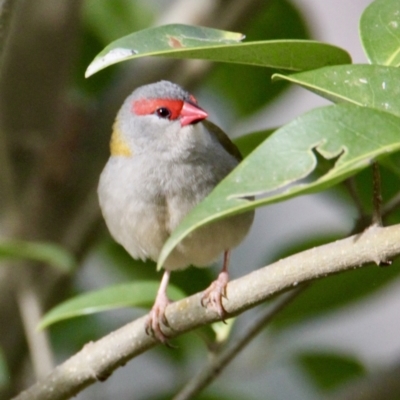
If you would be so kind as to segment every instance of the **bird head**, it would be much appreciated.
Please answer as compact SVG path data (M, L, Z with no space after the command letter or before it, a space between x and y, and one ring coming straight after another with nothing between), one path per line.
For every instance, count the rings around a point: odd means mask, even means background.
M139 153L152 151L172 153L177 150L198 140L201 135L201 128L196 128L196 124L208 117L208 113L198 106L195 97L177 85L166 80L143 86L137 89L126 99L119 112L114 126L110 146L112 155L119 156L128 156Z

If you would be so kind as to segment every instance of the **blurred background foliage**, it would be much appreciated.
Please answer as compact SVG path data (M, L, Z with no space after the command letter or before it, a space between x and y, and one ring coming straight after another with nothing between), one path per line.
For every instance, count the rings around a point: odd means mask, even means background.
M196 24L245 33L248 40L283 38L311 38L307 18L290 0L220 0L199 2L163 0L74 0L63 2L21 0L10 3L12 12L11 27L1 61L0 102L0 217L1 237L30 241L42 241L56 243L73 255L78 267L69 273L29 258L16 261L0 256L0 398L8 398L50 371L53 366L75 353L88 341L95 340L146 311L139 309L124 309L62 321L39 334L35 329L43 313L62 301L88 291L123 282L160 279L154 264L135 261L109 237L97 206L96 187L99 174L108 156L108 140L114 116L122 101L135 87L160 79L174 80L199 95L201 104L214 106L224 127L232 127L270 104L288 88L287 82L271 83L272 70L246 66L160 59L145 59L108 68L86 80L83 73L93 57L111 41L137 30L169 22ZM338 310L353 312L353 305L370 301L390 283L394 285L398 277L397 261L391 268L369 267L317 281L292 304L279 314L270 328L234 361L234 365L198 399L250 399L263 398L286 399L289 393L296 392L296 398L319 398L375 371L350 349L346 352L333 346L284 349L282 337L301 334L308 325L316 326L335 318ZM206 361L214 333L209 327L174 340L174 351L161 346L135 360L104 383L99 383L80 394L77 399L134 398L141 399L169 399ZM329 234L307 233L281 244L281 249L273 255L276 259L342 237L344 233L333 230ZM203 290L216 274L212 269L190 269L172 275L172 283L188 294ZM371 171L365 170L353 180L365 216L371 213ZM352 200L344 186L326 193L325 198L345 209L351 209ZM387 200L397 193L397 175L386 169L382 173L383 196ZM265 243L277 227L266 225L257 238L259 253L264 254ZM255 310L239 318L233 325L232 336L241 331L259 310ZM399 223L399 214L390 214L389 223ZM252 140L258 143L256 136L241 140L243 148ZM270 262L270 255L265 255L260 265ZM249 261L249 270L259 266ZM250 253L241 258L255 260ZM264 129L274 128L266 122Z

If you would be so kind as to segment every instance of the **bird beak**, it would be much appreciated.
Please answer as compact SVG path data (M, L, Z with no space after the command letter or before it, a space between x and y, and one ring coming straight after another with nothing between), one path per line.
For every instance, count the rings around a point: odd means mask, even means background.
M187 125L196 123L208 117L208 113L196 105L186 102L184 102L180 114L180 119L181 125L182 127Z

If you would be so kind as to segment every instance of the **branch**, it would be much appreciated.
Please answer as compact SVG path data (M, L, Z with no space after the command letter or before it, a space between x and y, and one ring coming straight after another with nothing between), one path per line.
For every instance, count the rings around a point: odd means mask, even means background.
M227 288L228 300L224 302L224 307L231 316L237 315L250 308L261 303L273 295L308 281L361 266L373 262L377 264L400 254L400 224L388 227L372 226L361 234L302 252L255 271L239 279L230 282ZM48 376L13 399L18 400L60 400L69 398L98 380L102 381L108 378L114 370L136 356L155 346L158 342L145 334L145 316L130 323L99 340L88 344L78 353L58 367ZM200 305L201 292L168 306L166 310L166 316L170 326L165 333L172 338L201 326L218 320L218 315L214 312L205 309Z

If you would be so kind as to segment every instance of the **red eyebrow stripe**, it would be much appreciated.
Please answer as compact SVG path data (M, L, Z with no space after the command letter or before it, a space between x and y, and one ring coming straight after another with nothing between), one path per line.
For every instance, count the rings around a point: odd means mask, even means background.
M154 114L157 109L163 107L168 108L171 113L170 119L173 120L177 119L179 117L181 110L183 106L183 100L167 99L140 99L133 102L132 107L133 112L137 115L149 115Z

